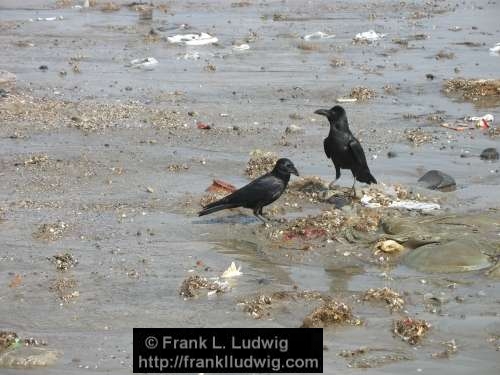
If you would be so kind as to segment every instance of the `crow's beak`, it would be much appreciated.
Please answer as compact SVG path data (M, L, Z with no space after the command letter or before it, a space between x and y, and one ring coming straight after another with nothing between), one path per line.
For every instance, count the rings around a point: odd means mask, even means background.
M315 114L322 115L328 117L329 111L326 109L319 109L314 112Z
M296 175L297 176L299 176L299 174L296 168L294 167L296 166L291 166L289 170L289 172Z

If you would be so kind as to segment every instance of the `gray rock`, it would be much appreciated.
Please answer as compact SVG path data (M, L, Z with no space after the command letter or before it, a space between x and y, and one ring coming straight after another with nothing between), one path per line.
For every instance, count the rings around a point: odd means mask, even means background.
M452 191L456 189L456 183L454 179L450 176L438 170L431 170L422 176L418 181L421 185L429 189L433 190L448 191Z
M389 158L393 158L397 156L397 153L393 151L389 151L387 154L388 159Z
M499 153L496 148L487 148L483 150L480 155L480 158L484 160L498 160L499 158Z

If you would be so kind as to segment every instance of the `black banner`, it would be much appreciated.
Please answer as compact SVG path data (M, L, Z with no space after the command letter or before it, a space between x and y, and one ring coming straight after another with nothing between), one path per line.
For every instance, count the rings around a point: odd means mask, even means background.
M319 328L174 328L133 328L133 373L191 373L195 372L208 373L265 373L321 373L323 369L323 330Z

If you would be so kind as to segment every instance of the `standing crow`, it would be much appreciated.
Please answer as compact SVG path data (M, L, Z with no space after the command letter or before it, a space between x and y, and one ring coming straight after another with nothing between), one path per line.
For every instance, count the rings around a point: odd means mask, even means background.
M204 207L198 214L200 216L206 215L211 213L230 208L243 207L252 209L255 216L260 220L265 222L262 217L262 208L278 199L286 188L292 173L299 177L299 174L293 163L289 159L283 158L277 161L272 171L256 179L248 184L225 197Z
M330 124L330 131L327 138L324 139L324 150L327 157L333 160L336 171L336 176L334 183L341 177L341 169L350 169L354 178L354 182L352 188L354 193L354 187L356 180L369 184L378 182L372 175L369 170L364 152L358 140L354 137L349 128L348 122L345 110L340 106L335 106L330 109L320 109L315 111L316 114L326 116Z

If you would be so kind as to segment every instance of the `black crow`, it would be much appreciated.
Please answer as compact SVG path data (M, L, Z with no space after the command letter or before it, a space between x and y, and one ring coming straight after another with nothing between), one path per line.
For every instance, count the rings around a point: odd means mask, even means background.
M356 180L369 184L377 182L370 172L366 159L365 154L359 142L350 131L345 110L340 106L335 106L330 109L320 109L315 111L316 114L326 116L330 124L330 131L327 138L324 139L324 149L326 156L332 160L336 170L336 177L334 183L341 177L341 169L350 169L354 177L353 190Z
M264 206L268 205L278 199L286 188L292 173L299 177L299 174L293 163L289 159L281 158L276 163L272 171L260 177L225 197L204 207L197 215L202 216L225 209L240 207L248 208L252 209L255 216L260 220L265 222L261 215L263 214L262 210Z

